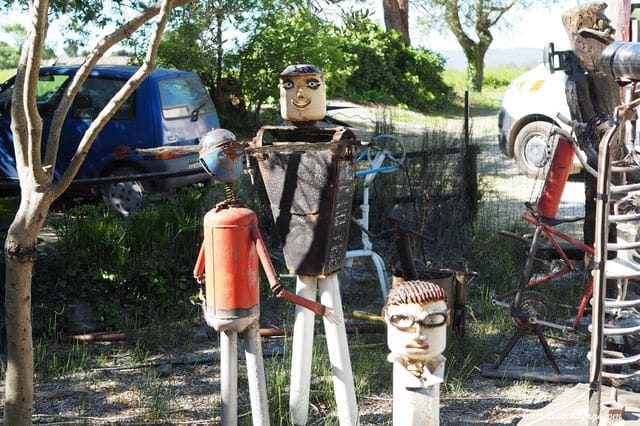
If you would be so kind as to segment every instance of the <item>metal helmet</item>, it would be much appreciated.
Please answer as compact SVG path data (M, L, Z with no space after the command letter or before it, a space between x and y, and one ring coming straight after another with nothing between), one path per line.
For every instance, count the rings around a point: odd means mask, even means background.
M228 130L219 128L211 130L203 137L199 154L199 160L206 172L214 177L218 180L224 183L233 183L239 179L242 173L243 167L242 157L243 151L242 145L237 142L234 134Z

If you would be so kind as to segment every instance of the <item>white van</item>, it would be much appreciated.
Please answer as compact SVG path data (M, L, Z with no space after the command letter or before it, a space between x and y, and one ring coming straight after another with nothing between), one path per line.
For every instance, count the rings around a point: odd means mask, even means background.
M577 63L573 51L555 52L551 43L545 46L544 63L524 73L511 82L504 94L498 120L499 133L498 138L501 151L509 157L514 157L520 171L530 177L544 177L544 172L554 148L549 145L549 133L553 126L569 129L556 118L559 113L566 117L571 117L565 94L565 89L568 76L565 70L571 72Z

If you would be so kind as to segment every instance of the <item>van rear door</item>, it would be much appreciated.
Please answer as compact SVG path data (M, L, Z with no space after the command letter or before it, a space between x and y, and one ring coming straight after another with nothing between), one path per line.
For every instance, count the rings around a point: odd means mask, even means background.
M199 138L203 136L211 129L220 127L217 114L212 101L198 77L192 74L182 74L174 77L158 80L158 92L160 97L162 126L161 145L190 145L199 143Z

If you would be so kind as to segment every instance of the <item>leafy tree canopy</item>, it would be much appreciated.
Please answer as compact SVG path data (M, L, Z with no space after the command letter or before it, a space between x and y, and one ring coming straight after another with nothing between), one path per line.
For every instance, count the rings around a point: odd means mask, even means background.
M444 68L444 61L441 56L424 49L414 49L406 45L397 32L387 32L372 22L366 14L352 14L345 18L344 26L338 27L311 13L298 13L281 12L272 14L266 26L249 36L245 44L229 59L230 70L239 80L248 103L257 107L278 98L278 75L288 65L294 63L312 63L320 67L325 73L328 96L345 98L362 102L385 102L405 105L416 109L427 110L447 103L449 88L443 81L441 74Z

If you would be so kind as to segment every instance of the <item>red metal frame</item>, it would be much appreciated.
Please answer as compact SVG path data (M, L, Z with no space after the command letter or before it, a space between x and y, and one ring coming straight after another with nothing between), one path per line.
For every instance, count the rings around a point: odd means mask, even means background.
M548 274L540 278L530 281L524 285L524 289L532 288L563 276L575 269L569 258L559 243L556 238L563 240L591 255L594 254L595 249L552 227L563 221L555 218L566 183L568 181L570 169L573 161L573 150L570 139L560 137L552 160L550 169L546 177L542 192L536 210L529 206L532 215L526 214L522 215L522 219L536 226L536 232L541 232L563 261L565 266L559 270ZM593 277L590 277L588 285L582 297L573 326L574 332L578 328L593 290ZM503 300L518 293L522 286L522 281L519 287L496 296L497 300ZM532 262L538 247L532 247L528 254L528 263ZM530 280L531 269L525 273L530 275L525 279Z

